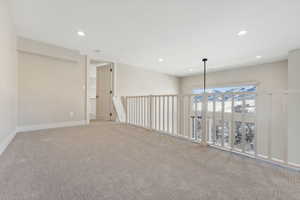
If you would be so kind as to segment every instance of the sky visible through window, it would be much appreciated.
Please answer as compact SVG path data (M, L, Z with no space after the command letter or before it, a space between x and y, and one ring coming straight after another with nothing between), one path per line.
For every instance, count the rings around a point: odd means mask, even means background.
M205 90L209 93L216 93L233 92L256 92L256 86L252 85L247 85L243 86L238 86L226 87L210 88L209 88ZM203 92L203 88L198 88L200 89L193 89L192 93L195 94L202 94Z

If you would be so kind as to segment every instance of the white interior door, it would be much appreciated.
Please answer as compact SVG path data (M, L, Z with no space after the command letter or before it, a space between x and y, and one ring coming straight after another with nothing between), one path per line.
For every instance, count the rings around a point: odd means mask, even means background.
M108 66L97 67L97 81L96 88L97 92L96 101L96 118L99 120L113 120L113 106L112 102L113 92L113 76L112 69L113 71L112 65L106 65Z

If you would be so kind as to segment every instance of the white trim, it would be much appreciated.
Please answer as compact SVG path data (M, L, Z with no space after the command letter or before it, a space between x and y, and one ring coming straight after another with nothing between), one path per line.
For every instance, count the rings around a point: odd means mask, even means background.
M52 59L57 60L63 61L65 62L78 63L79 61L77 60L65 57L61 57L49 55L46 54L33 52L25 50L19 49L17 49L17 52L25 54L33 55L43 57Z
M294 167L300 168L300 164L295 163L291 162L288 162L288 164Z
M2 142L0 142L0 155L2 154L11 142L15 136L16 135L16 131L13 131L13 132L4 138Z
M271 160L279 163L284 163L284 161L280 159L276 158L272 158Z
M264 159L268 159L268 156L261 154L257 154L257 157Z
M21 37L18 37L18 41L17 50L19 52L24 53L41 56L48 57L48 58L61 60L69 62L79 63L80 59L80 52L76 50L69 49L62 47L50 44Z
M117 70L117 65L116 61L106 61L110 59L107 59L95 58L87 56L86 57L86 84L85 82L86 88L86 98L85 113L87 124L89 124L91 120L95 120L90 118L90 112L89 114L90 108L90 101L89 103L90 97L89 89L90 81L90 77L89 70L91 66L93 66L94 65L89 62L92 60L96 60L101 61L99 60L106 62L105 65L112 65L113 72L112 73L112 86L113 96L115 96L116 92L116 86L117 80L116 75L117 77L116 68ZM103 65L99 64L95 66L97 67L97 66L101 67ZM117 121L117 116L116 119L115 121Z
M87 121L87 124L89 124L90 120L90 109L91 111L90 104L90 96L89 91L90 81L89 76L90 72L89 68L90 70L90 58L87 56L85 56L85 74L86 72L85 77L85 117Z
M68 127L77 126L86 125L88 124L86 120L81 120L83 121L74 121L62 122L47 124L41 124L37 125L25 126L17 127L17 133L22 132L27 132L31 131L40 130L56 128Z
M266 156L259 156L260 155L259 153L257 158L255 155L253 155L236 151L231 151L233 150L229 149L219 146L213 145L209 145L209 147L213 148L218 149L225 152L248 157L248 158L267 163L272 165L275 166L288 169L291 170L299 171L300 173L300 165L298 164L293 163L289 162L287 166L282 160L281 160L274 158L273 157L270 161Z

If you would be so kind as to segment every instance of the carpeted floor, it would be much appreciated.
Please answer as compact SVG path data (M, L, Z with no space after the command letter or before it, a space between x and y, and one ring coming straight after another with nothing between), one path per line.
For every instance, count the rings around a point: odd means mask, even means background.
M6 151L0 157L0 200L144 200L252 200L300 200L300 174L242 157L210 148L204 148L190 142L154 133L141 129L108 122L98 122L87 126L47 130L18 134Z

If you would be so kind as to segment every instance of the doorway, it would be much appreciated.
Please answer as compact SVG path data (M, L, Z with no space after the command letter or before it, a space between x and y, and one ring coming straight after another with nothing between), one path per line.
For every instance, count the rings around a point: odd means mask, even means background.
M113 120L113 105L112 101L113 95L113 64L109 64L104 66L98 67L96 69L96 78L97 76L96 85L96 119L99 120L104 120L109 121Z
M115 120L116 116L114 109L113 103L114 87L114 64L106 61L90 60L88 71L88 107L87 111L88 116L88 120L100 120L111 121Z

